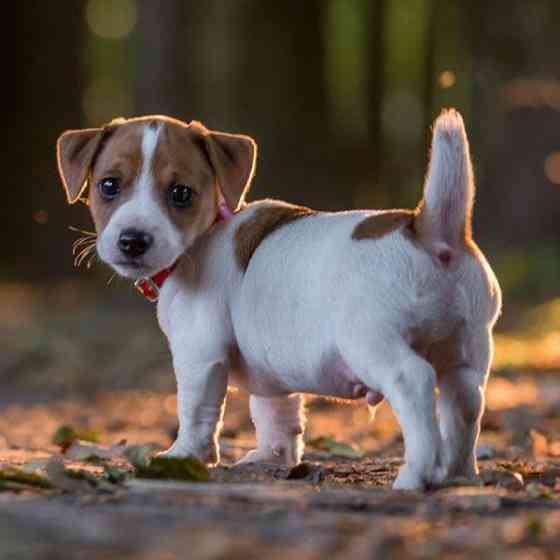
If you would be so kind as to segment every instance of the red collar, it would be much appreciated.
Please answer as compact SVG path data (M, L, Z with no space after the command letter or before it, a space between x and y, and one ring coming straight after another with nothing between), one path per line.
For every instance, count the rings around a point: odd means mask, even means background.
M151 302L157 302L161 287L177 266L177 261L171 267L163 269L151 277L146 277L136 280L134 284L138 291Z
M153 276L141 278L135 281L134 285L141 294L151 302L157 302L159 297L160 290L164 283L173 272L175 270L178 260L173 265L160 271ZM214 224L224 221L230 218L233 214L225 204L224 202L219 205L218 213L214 222Z

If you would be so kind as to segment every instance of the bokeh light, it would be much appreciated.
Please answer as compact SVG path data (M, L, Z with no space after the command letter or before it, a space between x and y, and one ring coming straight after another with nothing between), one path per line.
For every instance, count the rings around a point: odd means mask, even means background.
M438 78L438 82L441 88L446 89L450 88L454 86L456 82L456 74L450 70L446 70L441 73Z
M545 175L549 181L555 184L560 185L560 151L556 151L548 155L545 161L544 167Z
M508 106L513 108L518 107L531 107L535 108L542 107L549 107L555 110L560 110L560 81L555 79L526 79L518 78L507 83L502 90L502 95Z
M97 126L119 116L129 116L133 111L134 101L131 95L123 83L118 80L105 77L93 80L84 93L83 102L83 109L88 123Z
M86 20L91 31L100 37L106 39L123 39L132 31L137 21L137 10L135 0L89 0L86 7Z
M46 224L48 221L48 216L49 218L48 211L47 211L43 209L39 209L34 212L32 217L35 223L42 225Z

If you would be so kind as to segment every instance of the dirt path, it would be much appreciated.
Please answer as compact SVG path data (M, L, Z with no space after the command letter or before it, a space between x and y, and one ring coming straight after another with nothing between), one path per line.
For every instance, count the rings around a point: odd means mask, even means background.
M548 559L560 557L560 374L555 370L534 372L522 367L493 374L487 392L488 406L479 447L481 479L478 485L465 485L465 481L423 494L389 490L401 462L402 442L395 419L385 404L372 424L366 407L309 399L306 464L298 469L230 467L255 444L245 394L230 393L221 445L224 466L212 472L210 482L149 481L137 479L120 449L149 444L154 451L170 445L176 428L174 384L165 344L157 330L151 307L130 302L122 293L101 310L94 301L68 288L42 298L14 292L8 301L0 301L4 314L0 322L0 469L6 476L0 476L0 560L103 559L275 559L466 558ZM64 424L92 432L106 449L127 439L109 459L73 457L52 443L53 434ZM13 469L50 480L51 489L9 480ZM67 473L82 473L79 480L69 480Z

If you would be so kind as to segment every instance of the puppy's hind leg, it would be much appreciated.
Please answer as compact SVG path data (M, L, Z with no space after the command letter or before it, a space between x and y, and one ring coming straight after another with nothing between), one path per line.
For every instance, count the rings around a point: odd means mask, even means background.
M303 453L303 433L305 425L305 419L303 407L303 397L297 394L292 395L268 398L251 395L250 400L250 406L251 416L256 429L257 448L249 452L238 464L253 463L272 463L291 466L297 465L300 461Z
M423 489L440 483L442 479L442 471L440 462L441 440L435 412L435 397L436 373L432 366L418 355L399 337L389 341L378 341L373 345L364 346L363 340L359 346L354 338L349 352L344 352L344 356L354 371L370 389L381 392L392 406L402 428L405 446L405 464L401 469L394 485L394 489Z
M454 366L438 367L440 396L438 406L443 444L443 457L446 476L473 478L478 474L475 450L480 430L480 424L484 406L484 392L492 354L492 339L488 329L484 325L475 332L465 332L458 343L464 354Z

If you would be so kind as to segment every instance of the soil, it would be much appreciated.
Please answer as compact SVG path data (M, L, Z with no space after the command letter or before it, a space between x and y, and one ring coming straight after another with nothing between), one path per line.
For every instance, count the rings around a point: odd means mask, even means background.
M295 469L267 466L233 467L255 443L245 394L231 391L221 440L222 466L211 471L211 482L138 479L121 453L107 459L77 460L52 442L53 435L62 424L95 433L103 446L148 446L156 452L171 444L176 429L174 381L166 346L154 320L153 308L127 289L85 292L72 284L39 290L11 286L1 290L0 349L0 469L21 468L48 478L49 459L58 458L68 470L87 472L92 479L59 484L51 475L51 489L0 479L0 560L93 559L263 559L478 558L537 559L560 558L560 372L556 368L535 370L519 368L493 372L487 391L487 409L478 448L481 477L476 483L457 479L445 487L423 492L397 492L390 489L402 460L403 445L398 426L387 404L382 405L374 422L370 422L368 407L309 398L305 464ZM107 483L108 466L127 475L123 481Z

